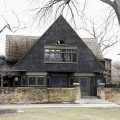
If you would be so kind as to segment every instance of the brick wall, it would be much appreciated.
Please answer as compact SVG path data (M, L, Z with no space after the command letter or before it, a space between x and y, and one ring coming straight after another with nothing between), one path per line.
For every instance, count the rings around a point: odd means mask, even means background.
M73 102L76 98L76 92L75 88L40 88L34 87L36 88L32 87L20 87L16 88L5 88L1 89L0 87L0 104L16 104L14 103L21 104L27 104L32 103L30 104L45 103L51 103L68 102Z

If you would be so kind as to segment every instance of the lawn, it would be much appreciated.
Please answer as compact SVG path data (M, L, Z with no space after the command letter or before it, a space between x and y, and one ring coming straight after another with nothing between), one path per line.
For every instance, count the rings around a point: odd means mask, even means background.
M29 109L24 109L24 112L18 113L8 114L4 115L0 115L0 120L120 120L120 109L114 108L110 108L106 109L102 108L33 108Z

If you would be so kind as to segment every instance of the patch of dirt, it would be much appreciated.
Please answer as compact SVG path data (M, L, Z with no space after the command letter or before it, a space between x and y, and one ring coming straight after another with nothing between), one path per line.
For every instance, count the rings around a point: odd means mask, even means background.
M1 110L0 111L0 115L6 114L15 113L18 111L14 109L3 109Z

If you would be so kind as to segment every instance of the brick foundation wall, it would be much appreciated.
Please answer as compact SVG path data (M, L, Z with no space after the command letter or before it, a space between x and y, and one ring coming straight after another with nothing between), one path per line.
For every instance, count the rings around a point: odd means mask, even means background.
M5 88L1 89L0 87L0 104L29 104L46 103L51 103L68 102L73 102L75 100L76 96L76 92L75 88L48 88L26 87L20 87L16 88Z

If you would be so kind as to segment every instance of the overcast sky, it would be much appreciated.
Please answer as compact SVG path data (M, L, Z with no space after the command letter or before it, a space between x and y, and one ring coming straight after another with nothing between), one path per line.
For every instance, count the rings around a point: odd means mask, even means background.
M26 24L26 29L22 29L14 33L13 33L6 29L1 35L0 33L0 54L5 54L5 36L6 34L19 35L36 36L41 36L51 24L50 22L45 24L45 25L40 24L38 27L37 24L35 24L32 26L33 17L30 11L30 7L29 0L0 0L0 15L3 15L7 20L13 28L18 26L18 22L16 17L15 14L17 14L19 18L21 25L20 23L20 27L24 27ZM100 20L100 23L102 18L104 18L108 11L109 6L101 2L99 1L101 0L87 0L88 4L87 4L85 12L89 18L96 21ZM120 61L120 56L116 55L119 53L120 53L120 43L118 43L109 50L109 52L104 56L113 60ZM81 30L75 30L79 35L80 37L84 37L84 38L88 37L92 37L91 36ZM0 29L6 24L5 19L4 21L3 17L0 17ZM44 0L39 0L41 6ZM115 27L118 29L118 26ZM16 30L16 29L17 28L13 29ZM80 23L82 24L81 21ZM37 4L36 5L37 7Z

